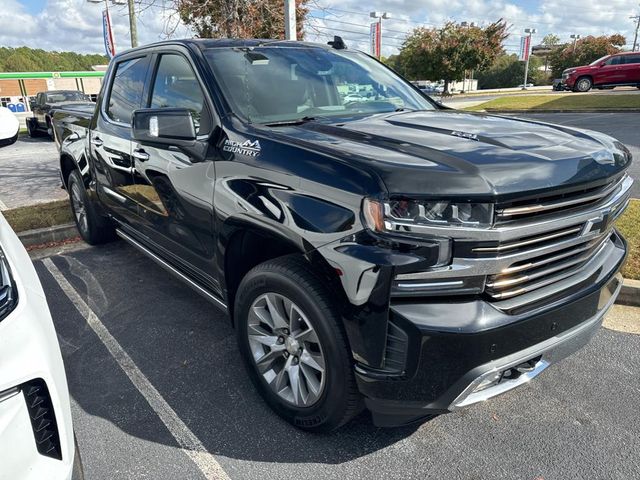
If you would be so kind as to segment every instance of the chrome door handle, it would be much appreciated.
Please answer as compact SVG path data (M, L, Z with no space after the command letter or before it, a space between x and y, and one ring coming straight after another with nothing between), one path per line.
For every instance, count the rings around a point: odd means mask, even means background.
M147 153L142 149L134 149L133 153L133 157L138 160L143 162L149 160L149 154Z
M95 137L91 139L91 142L95 147L99 147L103 145L103 141L99 138L97 137Z

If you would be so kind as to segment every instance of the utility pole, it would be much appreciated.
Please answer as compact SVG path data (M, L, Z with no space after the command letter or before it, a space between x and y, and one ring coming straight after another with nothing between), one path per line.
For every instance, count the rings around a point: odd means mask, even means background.
M640 15L636 15L634 16L630 16L629 18L634 20L636 24L635 33L634 39L632 47L632 51L636 51L637 49L637 42L640 25Z
M86 0L90 3L100 4L104 2L105 6L105 10L108 11L108 5L109 1L116 5L124 5L126 2L128 5L128 12L130 31L131 47L134 48L138 46L137 31L137 25L135 9L134 0Z
M528 34L529 40L527 44L527 51L525 52L526 58L524 77L524 82L522 90L527 90L528 69L529 65L530 54L531 44L531 40L532 34L537 33L537 29L533 28L527 28L523 31Z
M296 9L295 0L284 0L285 18L285 39L290 40L297 41Z
M138 46L137 33L137 27L136 16L134 6L134 0L128 0L128 8L130 31L131 47L134 48Z

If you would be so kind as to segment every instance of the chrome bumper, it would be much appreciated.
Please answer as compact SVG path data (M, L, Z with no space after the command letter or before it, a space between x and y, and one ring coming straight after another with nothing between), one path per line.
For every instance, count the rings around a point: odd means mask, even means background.
M474 369L480 373L449 406L449 411L454 411L476 403L484 401L511 390L527 382L536 377L551 365L571 355L587 344L598 330L602 323L604 317L613 304L622 286L622 276L618 272L611 282L613 290L605 289L601 295L601 308L595 316L569 330L524 350L493 361ZM504 379L504 373L514 371L519 374L515 379Z

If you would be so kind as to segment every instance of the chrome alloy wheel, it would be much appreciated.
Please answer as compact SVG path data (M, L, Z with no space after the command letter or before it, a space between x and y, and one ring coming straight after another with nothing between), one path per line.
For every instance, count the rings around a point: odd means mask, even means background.
M251 306L248 317L248 338L254 362L259 372L273 391L285 401L298 407L308 407L317 402L323 391L325 383L325 360L322 347L316 332L304 313L296 304L282 295L274 293L267 293L258 297Z
M73 183L71 190L71 199L73 210L78 226L83 232L87 232L88 227L88 223L86 207L84 203L82 195L78 183Z

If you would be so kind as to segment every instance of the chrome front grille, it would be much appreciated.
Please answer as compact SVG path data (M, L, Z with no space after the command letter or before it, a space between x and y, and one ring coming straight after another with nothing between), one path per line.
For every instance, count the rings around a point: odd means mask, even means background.
M503 300L525 294L542 288L581 273L589 265L590 261L599 255L606 246L611 236L611 230L597 237L548 254L533 256L529 259L515 263L503 269L500 273L488 276L484 291L494 300Z
M553 213L563 212L563 210L574 209L587 208L593 205L606 202L622 189L628 177L625 175L620 178L601 186L579 190L564 194L548 197L531 199L526 201L514 202L507 206L499 205L496 210L496 225L503 224L513 221L520 221Z

